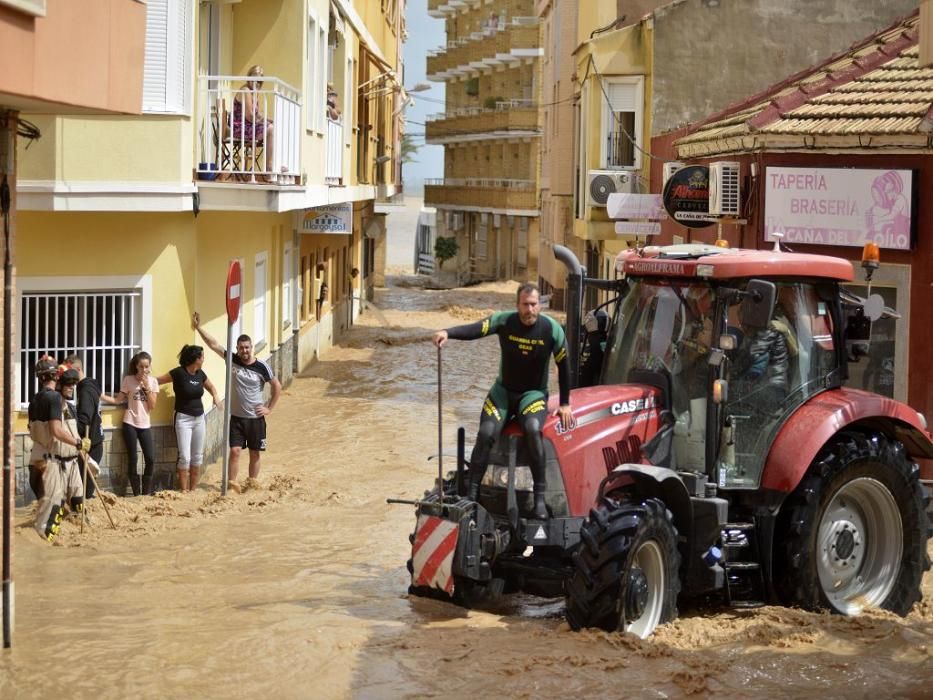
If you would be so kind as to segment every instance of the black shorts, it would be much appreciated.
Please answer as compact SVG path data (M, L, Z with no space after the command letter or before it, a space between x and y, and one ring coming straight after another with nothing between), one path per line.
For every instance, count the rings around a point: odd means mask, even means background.
M266 451L266 424L265 417L246 418L231 415L229 434L229 447L245 447L253 451Z

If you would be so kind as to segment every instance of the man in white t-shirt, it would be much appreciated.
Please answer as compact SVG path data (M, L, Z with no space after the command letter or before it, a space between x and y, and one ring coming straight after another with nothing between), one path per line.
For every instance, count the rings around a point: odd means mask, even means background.
M236 492L241 490L237 480L240 453L244 447L249 449L249 479L258 479L260 468L260 455L266 448L266 425L265 416L269 415L277 402L281 393L281 385L268 364L253 355L253 346L250 337L244 334L237 339L236 351L232 359L232 385L229 395L231 414L229 437L229 486ZM226 349L212 336L201 327L199 313L195 312L192 318L193 325L209 348L222 357L226 358ZM267 382L271 388L271 396L267 405L263 400L263 388Z

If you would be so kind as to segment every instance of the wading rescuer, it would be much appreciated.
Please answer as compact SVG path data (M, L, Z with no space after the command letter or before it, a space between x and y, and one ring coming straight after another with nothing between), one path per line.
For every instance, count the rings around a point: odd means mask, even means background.
M490 451L507 420L517 416L525 436L534 484L534 516L542 520L548 517L545 501L546 481L546 465L541 429L547 414L549 360L552 354L558 369L560 405L556 413L566 429L573 427L573 416L570 405L570 380L564 331L556 321L540 312L539 291L535 285L527 283L520 286L517 292L517 310L513 312L498 312L478 322L438 331L433 335L433 343L442 348L448 339L473 340L496 334L499 338L501 357L499 374L483 404L479 429L470 461L470 499L478 501L479 487L487 467Z
M91 440L78 436L76 416L65 399L71 397L78 380L78 373L71 369L62 376L62 395L54 388L59 375L57 361L45 355L35 366L35 373L40 385L39 390L30 402L28 412L30 436L33 442L29 465L30 485L38 500L35 528L41 537L51 543L59 531L66 499L70 500L71 511L80 512L84 504L84 494L78 468L78 451L87 452L91 446Z

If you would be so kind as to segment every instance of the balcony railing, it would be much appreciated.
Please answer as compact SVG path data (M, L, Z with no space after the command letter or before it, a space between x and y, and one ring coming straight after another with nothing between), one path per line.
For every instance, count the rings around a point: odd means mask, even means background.
M342 185L343 173L344 134L342 122L327 119L325 183L329 185Z
M513 17L510 21L501 20L479 32L474 32L467 36L448 41L447 46L430 51L427 59L426 72L429 78L437 79L459 74L465 74L517 61L526 55L535 55L540 48L539 21L534 17Z
M529 180L522 180L487 178L447 178L425 180L425 204L431 206L449 206L472 207L487 209L536 211L538 207L536 182Z
M277 78L265 76L257 89L248 89L245 84L256 79L250 76L201 76L199 93L197 174L199 179L248 182L265 182L273 184L296 184L300 181L301 103L299 91Z
M530 100L509 100L497 102L495 109L467 108L429 116L426 125L426 141L444 140L466 135L491 134L514 131L527 132L535 132L539 130L537 105Z

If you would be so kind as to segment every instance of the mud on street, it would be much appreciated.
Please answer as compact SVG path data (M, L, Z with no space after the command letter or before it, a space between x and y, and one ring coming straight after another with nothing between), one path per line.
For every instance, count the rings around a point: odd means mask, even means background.
M75 523L67 523L55 547L41 541L30 527L29 509L18 510L15 537L16 626L13 649L0 653L0 697L271 697L282 698L573 697L862 698L919 698L933 695L933 575L924 577L924 599L906 619L882 611L851 618L770 607L747 612L681 608L681 617L646 641L600 632L572 633L563 619L563 601L511 595L499 609L480 612L407 595L408 535L415 525L411 506L386 506L385 497L418 498L431 484L437 464L426 457L437 449L436 351L428 342L431 331L514 306L514 283L445 291L419 289L417 278L393 278L341 344L292 383L269 421L269 442L259 486L222 498L219 493L220 463L213 465L199 491L110 501L119 530L111 531L99 501L90 506L91 523L81 535ZM444 432L452 456L458 424L474 432L481 402L497 371L498 349L494 338L470 343L451 342L444 351Z

